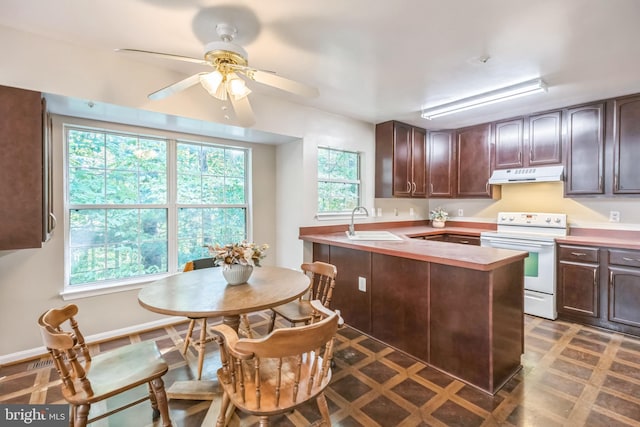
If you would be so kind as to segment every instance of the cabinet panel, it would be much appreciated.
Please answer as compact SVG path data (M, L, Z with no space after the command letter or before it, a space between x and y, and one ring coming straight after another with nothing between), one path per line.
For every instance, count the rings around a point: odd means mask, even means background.
M592 194L604 194L604 103L599 103L565 110L564 116L566 124L567 168L566 173L565 194L569 195Z
M482 198L491 197L491 186L487 183L491 173L491 147L490 140L491 124L483 124L459 130L456 133L457 171L457 197L475 197Z
M562 261L559 263L558 276L558 311L563 313L584 316L599 317L599 276L600 272L599 265L595 264L584 264Z
M495 123L495 162L494 169L500 169L524 167L523 157L523 118Z
M411 197L426 197L427 193L427 172L426 168L427 162L427 137L426 130L414 127L412 129L411 162L411 182L412 186Z
M428 190L427 194L429 197L448 198L454 196L455 158L453 132L449 131L430 131L428 134L428 149L427 162Z
M633 194L640 193L640 173L638 173L638 165L640 165L640 96L634 96L615 100L614 112L614 185L613 192L617 194Z
M599 249L594 247L577 246L569 245L560 245L558 249L558 257L560 261L586 262L599 263Z
M609 320L615 322L640 328L640 269L609 266Z
M640 268L640 251L625 250L609 249L608 252L608 259L610 265L616 265L632 267Z
M377 254L372 254L372 280L374 284L372 288L372 335L377 338L399 349L407 352L425 361L428 361L428 332L425 327L428 323L428 304L429 264L425 262L396 257Z
M412 159L411 161L412 130L410 126L398 123L394 124L393 155L393 196L410 196L412 188L410 180L411 178L411 171Z
M529 136L529 158L528 165L532 166L562 163L561 136L561 111L556 111L537 115L529 116L528 120Z
M0 158L0 216L0 250L31 248L40 248L43 240L43 168L42 105L40 92L0 86L0 147L2 151Z
M346 324L368 334L371 332L371 253L367 252L334 246L330 246L330 263L336 266L337 270L336 283L333 294L332 307L341 311L342 316ZM358 290L359 277L366 279L367 288L365 292Z
M480 238L475 236L458 235L452 234L446 234L446 241L449 242L454 243L471 245L480 246Z

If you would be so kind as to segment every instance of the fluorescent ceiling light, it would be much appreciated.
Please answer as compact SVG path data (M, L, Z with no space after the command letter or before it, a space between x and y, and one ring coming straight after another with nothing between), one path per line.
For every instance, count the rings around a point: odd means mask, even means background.
M430 108L423 109L421 116L426 119L431 119L458 112L511 99L522 96L536 93L546 91L547 87L543 80L539 79L535 79L495 90Z

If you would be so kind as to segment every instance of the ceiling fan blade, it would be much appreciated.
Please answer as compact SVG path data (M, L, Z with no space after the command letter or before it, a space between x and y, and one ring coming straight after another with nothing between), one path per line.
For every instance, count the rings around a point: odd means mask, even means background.
M257 70L248 70L244 72L248 77L257 82L263 84L270 86L298 95L308 97L316 97L320 94L317 88L270 73L265 71Z
M166 87L159 90L148 95L148 98L152 100L159 100L165 98L178 92L186 89L200 82L200 76L208 73L198 73Z
M247 96L237 99L232 95L230 95L229 98L231 102L239 124L245 127L251 127L255 122L255 117L251 106Z
M140 53L161 58L181 61L195 63L203 65L210 65L205 60L201 59L183 56L171 54L156 52L134 49L114 49L118 52L133 53Z

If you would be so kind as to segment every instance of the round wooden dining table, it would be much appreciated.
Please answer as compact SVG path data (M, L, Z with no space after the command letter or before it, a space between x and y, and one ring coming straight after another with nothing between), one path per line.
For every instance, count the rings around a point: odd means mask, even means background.
M150 311L167 315L182 316L193 319L203 319L211 317L222 317L224 323L237 330L240 323L240 315L270 308L292 301L304 294L310 286L310 278L302 272L287 268L268 266L254 267L251 277L247 282L239 285L228 285L222 274L222 268L204 268L176 274L150 283L140 290L138 297L139 304ZM219 392L217 381L177 381L166 390L168 398L214 400ZM204 338L206 332L203 327L199 343L202 347L198 357L198 366L201 371L204 354L204 345L209 341Z
M138 294L138 300L141 306L153 312L169 315L176 315L191 318L223 317L223 322L237 330L240 314L266 309L292 301L304 294L310 284L310 279L302 272L287 268L268 266L254 268L251 276L247 282L239 285L228 285L222 274L222 268L208 268L195 270L174 275L155 281L144 287Z

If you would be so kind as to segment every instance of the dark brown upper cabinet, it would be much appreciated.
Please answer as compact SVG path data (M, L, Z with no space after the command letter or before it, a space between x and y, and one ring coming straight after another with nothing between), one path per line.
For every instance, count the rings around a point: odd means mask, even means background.
M376 125L376 174L375 197L379 198L392 197L410 197L425 198L427 194L427 184L426 157L427 153L426 136L426 130L396 121L390 121Z
M613 147L614 162L613 163L613 194L640 194L640 173L637 171L640 164L640 95L633 96L619 98L614 101L614 118Z
M456 196L463 198L467 197L482 198L492 197L493 186L487 184L492 171L491 156L491 123L487 123L457 130L455 134L456 138L456 142L455 149L457 154L456 177Z
M43 163L45 152L43 148L43 106L41 94L33 91L9 87L0 86L0 148L2 152L0 156L0 220L0 250L9 250L41 247L43 239L43 190Z
M428 197L441 198L450 198L455 196L455 188L454 184L455 172L455 156L454 131L428 131L427 156L427 193Z
M561 115L561 111L554 111L530 116L523 118L517 118L499 121L494 124L495 151L494 160L494 169L506 169L558 164L562 164Z
M604 185L604 151L605 103L595 103L564 110L563 119L566 126L565 143L567 149L565 191L565 195L588 195L603 194L605 190Z
M532 115L527 118L528 126L528 159L526 159L524 166L537 166L555 164L562 164L561 111L554 111L535 115Z
M520 168L524 166L524 154L523 134L524 120L521 118L497 122L494 124L495 145L495 158L494 169L501 169Z

